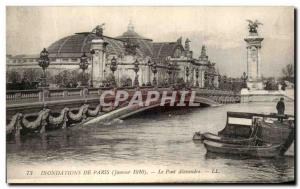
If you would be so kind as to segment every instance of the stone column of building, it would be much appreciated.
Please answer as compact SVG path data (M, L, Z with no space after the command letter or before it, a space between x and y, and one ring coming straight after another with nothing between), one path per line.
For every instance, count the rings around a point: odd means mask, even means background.
M141 65L140 68L140 70L138 74L139 74L139 84L142 86L144 83L146 86L146 77L147 77L146 73L147 75L146 71L147 73L145 65Z
M214 76L214 86L215 88L219 88L218 76Z
M152 83L151 80L151 69L149 65L148 64L146 68L147 72L146 70L147 75L146 73L147 76L146 77L147 79L146 84Z
M262 64L261 59L261 55L260 50L261 52L260 48L261 50L261 45L259 48L258 55L257 53L258 58L257 71L258 77L261 81L262 78L261 73L261 66Z
M178 67L179 69L177 77L179 78L183 78L181 79L185 80L185 65L184 67L185 63L186 62L178 62Z
M124 73L123 68L122 67L118 67L115 73L115 78L118 86L121 86L121 81L122 73Z
M208 56L206 52L206 46L204 45L202 45L200 57L199 55L199 59L200 63L206 65L208 62ZM204 73L207 68L205 66L201 66L200 72L199 72L200 74L199 75L201 82L199 82L200 88L204 88L205 86L205 82L204 75L205 75Z
M201 79L202 81L202 75L201 68L199 65L198 70L199 68L199 73L198 78L199 88L201 88L202 83Z
M96 52L93 54L93 58L92 67L93 67L92 74L92 78L93 78L92 82L94 87L98 87L103 84L102 83L102 82L105 77L104 73L106 61L106 48L107 42L106 42L102 39L93 39L91 42L91 50L93 50Z
M200 88L204 88L204 84L205 86L204 81L204 71L205 70L201 69L200 74L200 80L199 85L200 83Z
M196 69L194 66L193 71L193 86L197 87L196 86L197 79L196 76Z

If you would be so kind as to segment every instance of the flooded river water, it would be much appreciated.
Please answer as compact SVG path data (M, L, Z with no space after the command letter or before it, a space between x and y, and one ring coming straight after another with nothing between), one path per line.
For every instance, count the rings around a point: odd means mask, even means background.
M281 182L294 180L294 154L293 147L289 149L286 155L282 157L273 159L238 159L230 157L223 157L210 155L206 155L206 150L203 144L192 140L193 135L196 131L216 133L224 127L226 122L226 111L236 111L266 113L275 112L276 102L270 103L261 103L233 104L216 107L211 107L187 109L182 108L170 111L160 111L148 112L123 121L121 120L115 120L107 124L99 124L83 127L78 126L64 130L60 130L47 133L37 136L23 137L20 142L12 141L7 141L7 163L8 167L16 167L24 165L29 166L44 166L52 164L56 166L66 164L107 165L113 165L120 166L129 164L144 165L155 167L170 167L174 166L185 167L204 170L215 168L223 175L218 178L218 181L227 182ZM294 114L293 104L286 103L286 113ZM206 182L214 182L214 178L206 180L202 180Z

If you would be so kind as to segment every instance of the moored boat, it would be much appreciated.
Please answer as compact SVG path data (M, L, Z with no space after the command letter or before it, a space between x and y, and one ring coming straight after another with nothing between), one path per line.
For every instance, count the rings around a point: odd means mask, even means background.
M209 133L200 134L199 132L195 134L197 139L204 140L204 144L208 152L221 153L226 154L246 156L271 157L282 155L286 152L294 140L294 116L285 115L283 121L277 121L279 117L275 114L259 114L253 113L231 112L227 112L227 122L225 128L216 135Z
M258 157L265 158L269 158L278 156L283 155L281 151L281 145L277 145L267 144L261 146L247 145L228 144L217 142L205 140L204 140L203 144L204 143L206 150L207 148L207 152L214 153L227 154L231 155L246 156Z
M66 107L62 109L60 113L58 112L50 112L50 114L48 118L48 123L46 127L46 130L53 130L57 129L64 128L66 127L66 123L68 119L67 116L67 114L69 110L70 109Z

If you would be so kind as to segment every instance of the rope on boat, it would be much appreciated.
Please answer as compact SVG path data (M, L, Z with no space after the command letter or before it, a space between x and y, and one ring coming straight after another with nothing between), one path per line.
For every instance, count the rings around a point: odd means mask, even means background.
M260 122L259 122L258 118L254 118L254 129L252 130L252 134L251 132L249 139L250 138L256 137L255 138L254 142L255 146L259 145L258 144L257 140L262 141L264 140L262 139L257 136L259 129L260 128L261 128ZM249 142L248 146L252 145L253 143L251 142Z

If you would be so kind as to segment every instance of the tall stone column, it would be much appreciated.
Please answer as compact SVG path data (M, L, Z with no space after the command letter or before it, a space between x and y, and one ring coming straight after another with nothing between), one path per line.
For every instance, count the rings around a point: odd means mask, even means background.
M248 38L247 36L244 40L246 41L247 45L247 73L248 79L247 84L248 88L253 89L262 89L263 87L261 79L261 44L264 38L260 37L259 37L257 32L250 32Z
M106 45L109 44L102 39L93 39L91 42L91 50L93 50L96 52L93 54L92 63L92 78L93 78L92 82L94 87L98 87L103 84L102 83L103 79L105 79L104 70L105 70L106 58Z
M260 51L261 47L262 46L258 47L258 57L257 72L257 79L260 80L262 79L261 72L261 55Z
M147 84L151 83L151 70L150 66L147 65L146 67L146 71L147 75L146 73L147 77L146 75L147 80L146 83Z
M201 73L201 88L204 88L205 86L205 80L204 76L205 76L204 72L206 71L202 70Z

